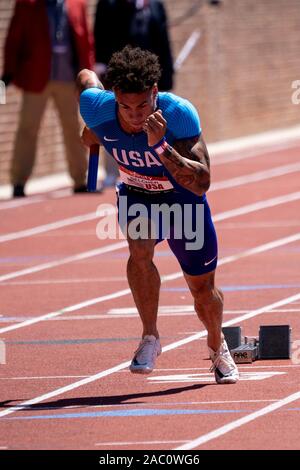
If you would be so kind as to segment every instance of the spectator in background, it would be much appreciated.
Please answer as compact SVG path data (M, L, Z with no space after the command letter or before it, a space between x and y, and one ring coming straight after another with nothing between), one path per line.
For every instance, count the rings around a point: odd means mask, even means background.
M74 81L78 71L84 68L93 68L94 62L93 39L87 25L86 0L17 0L14 13L9 27L5 45L3 82L7 85L11 82L23 90L23 98L18 130L16 136L11 171L11 180L13 187L13 197L25 196L24 187L32 172L36 153L37 137L42 116L49 98L53 98L60 117L63 131L69 172L74 182L74 192L82 192L86 190L86 174L87 166L86 153L81 143L80 138L78 112Z
M159 0L99 0L97 5L94 29L96 60L96 65L95 70L99 77L105 85L105 74L107 65L113 53L122 49L128 44L134 47L139 47L150 51L158 56L162 71L161 78L158 85L161 91L168 91L172 89L173 85L173 61L168 31L167 18L163 1ZM114 184L118 175L118 170L114 160L107 156L103 151L102 157L107 175L104 184L108 186Z

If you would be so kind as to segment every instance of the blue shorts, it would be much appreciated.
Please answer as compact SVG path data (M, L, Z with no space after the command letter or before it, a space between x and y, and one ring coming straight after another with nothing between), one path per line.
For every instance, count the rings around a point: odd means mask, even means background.
M149 220L154 224L155 230L152 236L158 243L166 239L172 251L176 257L183 271L190 275L201 275L215 270L217 265L217 238L206 196L200 197L188 191L182 193L174 191L156 194L147 194L129 189L125 184L121 183L118 188L118 218L121 229L125 235L127 224L133 220L137 223L139 217ZM157 210L158 206L161 210Z

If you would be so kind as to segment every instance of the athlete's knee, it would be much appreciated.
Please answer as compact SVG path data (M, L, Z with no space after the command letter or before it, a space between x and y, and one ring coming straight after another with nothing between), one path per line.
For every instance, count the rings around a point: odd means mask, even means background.
M214 303L216 303L223 307L224 297L222 291L216 287L213 280L206 280L206 281L195 286L191 290L192 294L196 305L208 305Z
M194 299L196 304L206 305L217 302L218 303L222 305L223 305L223 298L219 290L213 287L214 288L206 287L207 286L200 288L194 293Z
M152 261L154 253L154 248L155 244L150 240L130 240L129 242L128 240L129 246L129 251L131 260L137 263L148 263Z

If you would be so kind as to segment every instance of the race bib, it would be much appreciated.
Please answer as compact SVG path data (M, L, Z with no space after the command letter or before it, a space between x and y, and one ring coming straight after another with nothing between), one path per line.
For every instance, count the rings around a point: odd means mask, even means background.
M157 176L149 176L141 175L133 171L126 169L122 167L119 167L120 175L121 180L127 185L141 190L153 192L168 191L175 189L172 184L166 176L159 177Z

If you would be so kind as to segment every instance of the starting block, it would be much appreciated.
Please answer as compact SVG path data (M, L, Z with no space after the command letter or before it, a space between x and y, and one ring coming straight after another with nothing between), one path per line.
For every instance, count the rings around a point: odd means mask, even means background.
M238 327L223 327L222 330L223 333L229 349L230 351L240 346L242 342L242 331L240 326L236 326Z
M291 355L291 329L289 325L267 325L265 326L260 326L259 333L259 359L290 359Z
M222 328L223 333L232 357L236 363L251 363L258 359L290 359L291 355L291 329L289 325L264 325L259 327L259 337L251 336L242 336L241 326L233 327L226 327Z
M248 344L241 344L240 346L230 351L235 363L251 363L257 359L258 357L258 348L259 347Z

